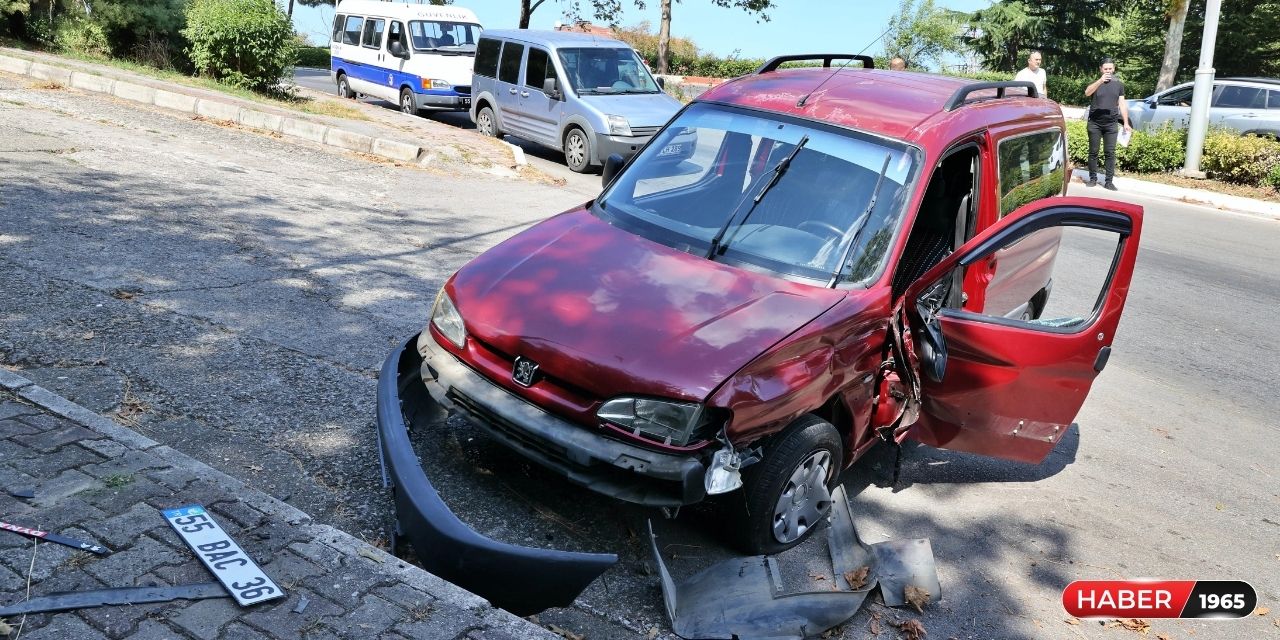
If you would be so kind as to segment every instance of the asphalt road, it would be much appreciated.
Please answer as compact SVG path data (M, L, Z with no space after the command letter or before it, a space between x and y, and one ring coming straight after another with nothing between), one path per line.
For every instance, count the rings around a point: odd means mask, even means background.
M197 457L355 535L377 542L392 514L380 485L373 432L375 371L392 344L421 329L436 289L453 270L489 246L585 198L572 190L505 179L458 178L387 164L65 90L42 89L0 73L0 329L0 362L98 411L119 413L140 432ZM1121 638L1130 633L1089 621L1069 626L1058 599L1070 580L1146 577L1249 580L1272 610L1280 599L1280 457L1274 382L1280 375L1273 317L1280 304L1280 222L1118 194L1148 207L1142 251L1113 355L1072 430L1045 463L1033 467L912 446L905 450L900 481L891 487L889 451L875 453L845 476L864 540L929 537L938 561L944 596L921 616L870 604L835 637L868 638L872 615L883 616L879 638L897 637L885 622L919 616L933 638ZM417 435L420 454L445 499L462 518L484 534L515 543L620 553L622 560L570 608L545 612L538 619L593 638L637 638L667 627L646 546L639 535L651 517L678 578L731 554L716 540L722 512L714 503L684 510L676 521L592 495L531 466L489 442L464 421ZM1270 616L1237 621L1153 621L1153 631L1174 638L1256 638L1278 633ZM813 543L780 559L787 567L807 567Z
M550 176L564 180L571 189L598 192L600 187L600 175L598 170L582 174L575 173L568 168L562 153L513 136L506 136L504 140L521 148L530 164ZM328 94L336 94L336 87L329 75L328 69L296 68L294 74L294 81L301 87ZM475 126L467 112L430 112L424 111L419 116L463 129L474 130ZM398 110L398 104L373 97L363 97L360 101L381 106L390 110Z

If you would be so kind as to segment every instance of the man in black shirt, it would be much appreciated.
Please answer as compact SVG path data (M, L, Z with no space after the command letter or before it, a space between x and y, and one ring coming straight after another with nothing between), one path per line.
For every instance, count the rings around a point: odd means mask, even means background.
M1103 59L1101 67L1101 77L1087 87L1085 93L1087 97L1091 97L1087 128L1089 139L1089 175L1088 186L1095 186L1097 182L1097 163L1100 140L1104 143L1106 177L1104 187L1115 192L1114 178L1116 137L1118 132L1117 122L1121 121L1126 132L1132 132L1124 96L1124 83L1114 76L1115 66L1111 58Z

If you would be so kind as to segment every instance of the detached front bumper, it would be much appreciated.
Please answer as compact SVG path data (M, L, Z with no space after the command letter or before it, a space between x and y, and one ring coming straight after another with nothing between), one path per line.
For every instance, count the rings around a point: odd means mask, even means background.
M650 507L677 507L699 502L706 497L704 479L706 467L698 455L664 453L618 440L567 421L524 401L485 378L440 347L428 334L417 346L422 359L421 382L438 405L431 410L460 411L496 440L537 463L558 473L575 483L610 497Z
M440 412L419 378L422 361L415 348L416 336L390 353L379 375L377 411L379 452L385 484L393 489L398 530L412 544L421 564L430 572L486 598L495 605L518 615L529 615L554 606L568 606L587 585L618 561L616 554L596 554L540 549L506 544L484 537L467 526L450 511L429 481L410 443L405 420Z

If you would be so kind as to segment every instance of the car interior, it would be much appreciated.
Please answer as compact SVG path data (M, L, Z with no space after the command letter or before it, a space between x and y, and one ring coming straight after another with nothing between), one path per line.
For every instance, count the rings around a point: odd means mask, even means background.
M898 266L892 285L893 296L899 296L909 286L974 235L976 227L978 150L976 146L969 146L951 153L940 162L931 177ZM959 307L962 301L962 271L956 269L946 307Z

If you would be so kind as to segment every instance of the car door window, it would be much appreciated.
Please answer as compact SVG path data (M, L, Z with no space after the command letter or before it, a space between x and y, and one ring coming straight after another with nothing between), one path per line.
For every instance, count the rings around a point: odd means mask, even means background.
M1268 109L1280 109L1280 90L1271 90L1267 92L1268 94Z
M341 42L343 29L346 19L345 15L339 14L335 16L332 31L332 35L331 40L334 42Z
M1061 194L1065 183L1065 161L1063 135L1058 128L1003 139L998 143L998 167L1001 217L1028 203L1044 198Z
M380 48L382 44L382 38L385 26L385 20L381 19L370 19L365 22L363 33L362 46L369 48Z
M1157 101L1159 105L1190 107L1193 89L1191 86L1183 89L1174 90L1166 93L1160 96Z
M362 17L358 16L347 16L342 38L343 44L350 45L359 45L361 33L364 21Z
M499 58L502 46L502 41L485 38L480 40L477 49L474 67L474 74L489 77L496 77L499 63Z
M499 80L503 82L514 84L518 84L519 80L520 66L524 45L510 42L506 42L502 52L499 71Z
M392 21L389 26L386 46L389 52L392 42L400 42L407 54L409 48L402 23L396 21Z
M1223 87L1213 104L1214 107L1223 108L1244 108L1248 109L1265 108L1265 96L1260 88L1228 85Z
M555 77L554 67L549 68L549 56L547 52L538 48L530 47L528 54L525 69L525 86L542 92L545 77Z

